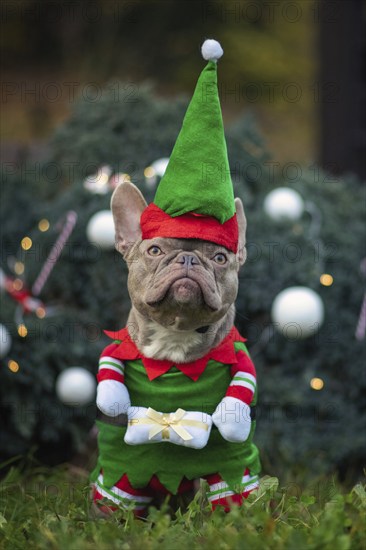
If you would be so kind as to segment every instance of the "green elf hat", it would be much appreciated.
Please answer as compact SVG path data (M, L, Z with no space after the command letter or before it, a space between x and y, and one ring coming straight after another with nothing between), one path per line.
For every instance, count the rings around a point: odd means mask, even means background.
M217 86L217 60L224 54L221 46L217 41L210 39L204 42L201 49L203 58L209 61L198 79L195 91L187 110L184 120L165 173L159 184L154 201L146 208L141 217L142 239L149 239L157 237L186 238L205 240L221 245L236 253L238 245L238 226L236 218L233 189L230 173L222 116Z

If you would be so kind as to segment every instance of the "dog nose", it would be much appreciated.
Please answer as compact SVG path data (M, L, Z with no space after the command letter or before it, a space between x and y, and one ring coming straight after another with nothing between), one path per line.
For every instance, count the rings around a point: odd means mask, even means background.
M198 265L199 263L198 259L193 255L188 254L185 254L181 255L177 258L176 263L178 263L187 266L185 267L190 267L194 265Z

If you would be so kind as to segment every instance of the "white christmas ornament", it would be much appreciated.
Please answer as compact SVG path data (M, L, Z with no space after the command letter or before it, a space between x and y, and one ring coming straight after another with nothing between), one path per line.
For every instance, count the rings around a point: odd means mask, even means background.
M84 187L92 193L97 194L106 194L110 189L108 184L110 177L112 173L112 168L107 165L103 165L96 173L89 176L84 180Z
M300 194L295 190L285 187L279 187L268 194L264 202L264 209L268 216L270 216L273 220L278 221L285 219L292 220L294 221L299 219L303 213L304 209L304 202Z
M144 172L146 183L151 187L155 186L158 182L158 178L162 178L165 173L167 167L169 162L169 158L164 157L154 161L151 165L146 168Z
M11 348L12 342L11 336L9 332L6 327L2 324L0 324L0 358L2 358L6 357Z
M324 306L322 300L318 294L310 288L299 286L288 288L279 293L275 299L272 306L271 316L276 328L286 337L293 340L306 338L317 332L324 320Z
M87 370L81 367L71 367L64 370L58 377L56 381L56 393L60 401L65 404L71 406L80 406L88 404L94 399L96 387L96 382L94 376Z
M162 177L164 174L166 170L167 166L169 162L169 158L165 157L158 159L151 164L152 168L154 169L157 176Z
M112 249L115 244L115 230L113 218L111 211L107 210L103 210L96 213L89 220L86 231L88 239L91 243L99 246L104 249Z

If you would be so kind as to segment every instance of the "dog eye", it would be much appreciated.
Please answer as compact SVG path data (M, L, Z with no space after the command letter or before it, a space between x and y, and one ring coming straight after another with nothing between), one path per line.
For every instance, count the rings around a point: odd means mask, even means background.
M214 261L220 265L224 265L227 261L227 257L222 253L217 253L213 258Z
M154 256L158 256L162 254L162 251L159 246L155 245L151 246L147 251L149 255Z

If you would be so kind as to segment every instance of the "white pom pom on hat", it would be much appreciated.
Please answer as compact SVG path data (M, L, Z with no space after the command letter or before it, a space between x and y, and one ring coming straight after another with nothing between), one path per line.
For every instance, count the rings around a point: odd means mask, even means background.
M221 58L224 52L219 42L213 39L206 39L202 45L201 50L202 55L205 60L210 61L216 61Z

